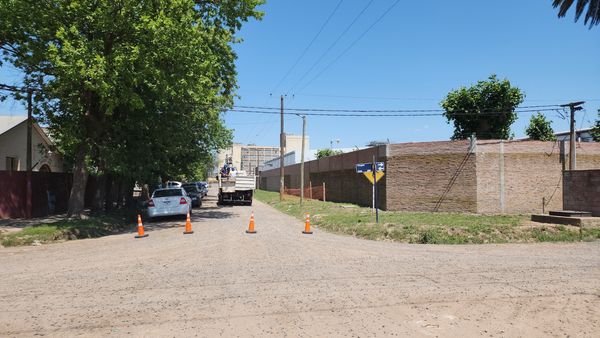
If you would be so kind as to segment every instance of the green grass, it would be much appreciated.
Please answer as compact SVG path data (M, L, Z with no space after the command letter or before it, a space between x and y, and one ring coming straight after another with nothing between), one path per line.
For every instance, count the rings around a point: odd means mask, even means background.
M299 203L299 198L294 196L286 196L283 202L279 202L279 193L257 190L255 194L255 198L299 219L304 219L305 212L311 213L311 224L327 231L375 240L387 240L412 243L449 244L509 243L522 242L567 242L583 240L587 241L600 239L600 229L582 229L581 234L579 228L559 225L557 226L536 224L528 221L530 216L522 215L483 215L458 213L402 212L380 211L379 223L375 223L375 214L370 209L351 204L307 200L302 208Z
M92 238L104 236L118 232L128 228L125 214L114 213L91 217L87 219L65 219L50 223L43 223L32 226L26 227L19 231L0 234L0 243L6 247L11 246L30 245L35 242L44 243L85 238Z

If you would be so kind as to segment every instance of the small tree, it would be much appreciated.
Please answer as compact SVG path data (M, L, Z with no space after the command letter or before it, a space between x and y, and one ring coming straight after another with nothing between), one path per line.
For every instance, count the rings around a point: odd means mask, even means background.
M338 155L343 153L343 151L339 150L335 150L327 148L323 149L317 150L316 157L318 159L330 156Z
M529 125L526 130L526 134L528 135L531 140L548 141L553 141L557 139L551 126L551 121L547 120L545 116L539 112L531 117Z
M600 108L598 111L598 118L595 123L594 127L592 128L591 133L592 137L595 142L600 142Z
M514 110L524 99L524 95L520 89L512 86L507 79L499 80L495 75L491 75L487 81L480 81L475 85L468 88L464 87L451 91L441 103L445 111L444 115L448 118L448 123L453 122L455 128L452 139L466 139L474 132L479 139L510 139L510 126L517 120L517 115Z

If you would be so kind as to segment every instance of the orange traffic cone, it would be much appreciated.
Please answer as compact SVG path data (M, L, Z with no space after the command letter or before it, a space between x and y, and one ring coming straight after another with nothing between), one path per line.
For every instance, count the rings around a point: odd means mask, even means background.
M137 223L138 224L137 227L138 235L134 237L136 238L140 238L149 237L147 236L149 235L144 233L144 228L142 222L141 215L138 214Z
M189 211L188 210L186 221L185 228L185 232L184 230L183 234L193 234Z
M310 217L308 213L306 215L305 226L305 230L301 233L306 234L311 234L313 233L310 228Z
M248 230L246 230L246 233L251 234L255 234L256 232L254 228L254 215L252 211L251 213L250 219L249 223Z

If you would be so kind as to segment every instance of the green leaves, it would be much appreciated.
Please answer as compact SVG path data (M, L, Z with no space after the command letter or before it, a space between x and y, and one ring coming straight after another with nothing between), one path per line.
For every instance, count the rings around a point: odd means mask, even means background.
M466 139L474 132L479 139L508 139L510 135L510 126L516 121L517 116L514 110L524 99L524 95L519 88L511 86L510 82L506 79L501 81L495 75L491 75L487 81L480 81L475 85L468 88L464 87L451 91L441 103L445 111L444 115L448 118L448 123L453 122L455 128L452 139Z
M56 0L40 2L29 0L0 0L0 40L4 59L22 70L26 75L25 81L43 89L37 98L42 119L48 122L58 145L69 158L80 148L85 146L88 170L99 174L110 172L122 177L153 182L159 175L165 178L183 175L193 175L203 163L212 161L211 154L231 141L231 132L225 128L219 113L232 104L236 86L235 55L231 46L236 40L235 35L245 21L263 15L255 9L264 1L256 0L201 1L177 0L137 1Z
M526 130L526 134L533 140L546 141L553 141L557 139L551 126L551 121L547 120L544 115L539 112L531 117L529 125Z

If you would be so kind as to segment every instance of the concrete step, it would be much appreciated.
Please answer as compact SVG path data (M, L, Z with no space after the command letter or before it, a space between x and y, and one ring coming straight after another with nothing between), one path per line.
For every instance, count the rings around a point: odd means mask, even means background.
M555 216L574 217L592 217L592 213L593 212L583 211L561 210L559 211L549 211L549 215Z
M531 220L535 222L554 224L570 225L575 226L589 228L600 228L600 217L578 217L560 216L541 214L533 215L531 216Z

